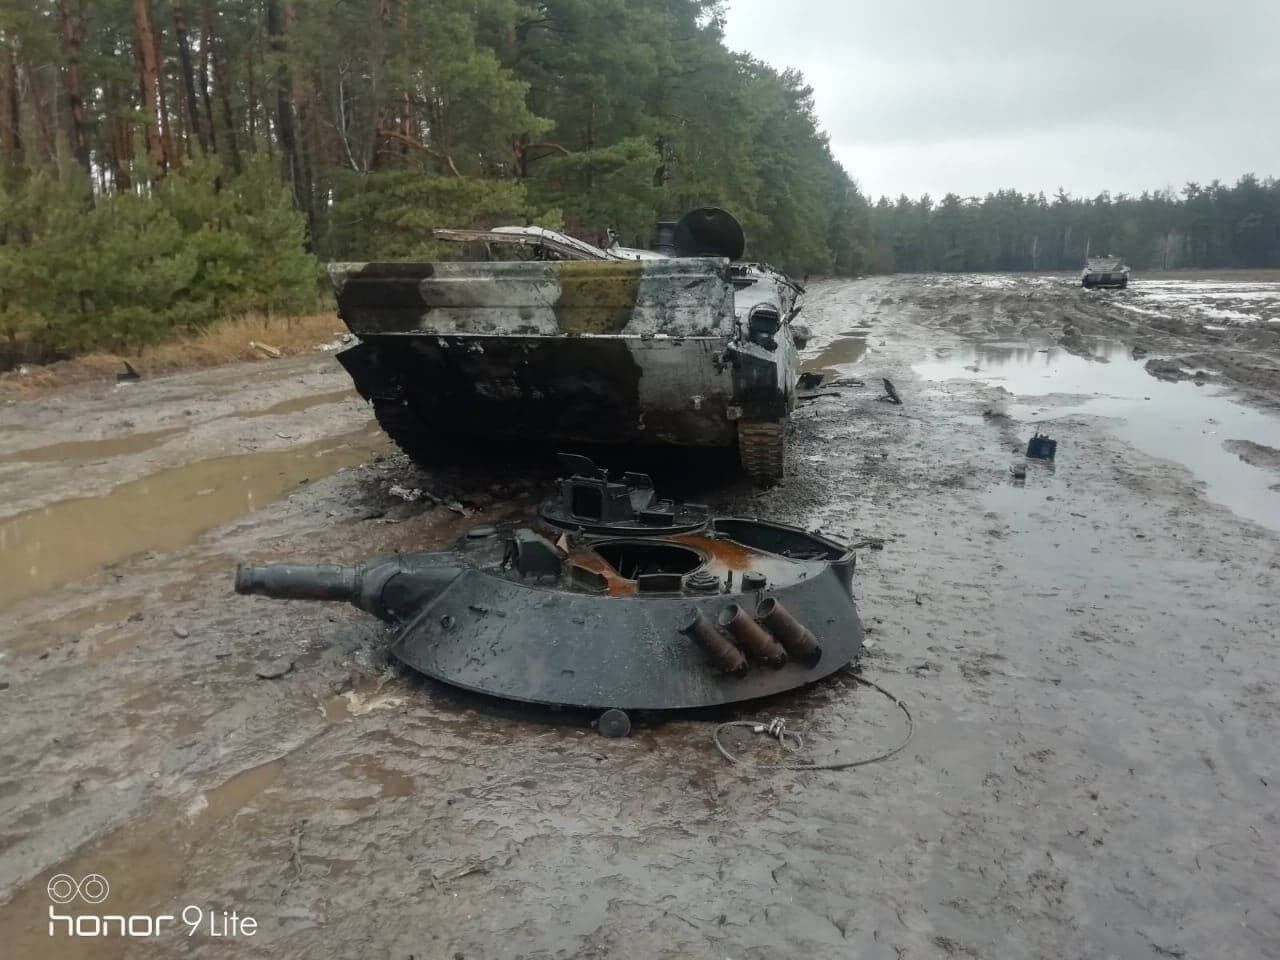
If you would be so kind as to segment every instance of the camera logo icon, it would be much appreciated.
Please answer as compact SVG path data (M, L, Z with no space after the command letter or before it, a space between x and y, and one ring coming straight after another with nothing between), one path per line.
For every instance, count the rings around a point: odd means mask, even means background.
M99 904L107 899L109 892L109 884L102 875L94 873L77 880L66 873L55 875L48 881L47 892L50 900L55 904L63 905L79 899L89 904Z

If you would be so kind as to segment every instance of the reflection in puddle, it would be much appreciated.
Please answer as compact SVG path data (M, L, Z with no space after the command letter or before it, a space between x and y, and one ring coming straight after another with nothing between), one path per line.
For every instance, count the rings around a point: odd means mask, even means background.
M865 355L867 348L867 331L849 331L841 334L834 340L821 349L819 353L804 360L801 366L802 371L822 373L828 379L851 375L849 367L857 362Z
M317 478L361 462L386 446L379 432L368 428L343 437L328 439L297 448L224 457L191 463L120 485L100 497L65 500L0 521L0 606L89 574L102 565L145 550L171 550L189 542L204 531L269 504L304 480Z
M327 404L341 401L357 395L353 387L341 390L293 398L262 409L241 413L239 417L246 419L286 414L300 411Z
M0 463L23 462L27 463L72 460L87 460L134 454L154 448L169 438L186 431L186 427L180 427L95 440L71 441L17 451L0 456Z
M1145 371L1143 362L1132 360L1124 346L1112 343L1099 346L1098 353L1110 362L1089 361L1054 347L1044 352L1033 346L968 345L943 358L917 364L912 369L926 381L962 379L1000 385L1016 397L1005 411L1024 422L1046 422L1072 416L1106 417L1109 430L1144 454L1180 463L1206 485L1206 496L1240 516L1274 529L1280 529L1280 493L1273 489L1276 475L1243 461L1226 446L1232 440L1244 440L1280 449L1280 419L1236 402L1214 390L1188 382L1172 383L1157 380ZM1056 407L1033 401L1051 394L1088 397L1074 406Z

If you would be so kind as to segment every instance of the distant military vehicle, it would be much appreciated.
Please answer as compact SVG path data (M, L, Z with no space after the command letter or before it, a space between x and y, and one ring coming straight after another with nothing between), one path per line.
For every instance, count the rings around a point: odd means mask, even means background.
M330 265L340 316L361 342L338 355L389 436L416 461L428 464L449 437L532 438L557 446L574 443L738 448L743 468L757 481L777 481L784 472L786 421L794 405L803 328L794 323L801 286L766 264L741 262L746 239L738 222L723 210L703 208L659 229L676 253L611 246L604 248L537 226L436 231L439 238L525 251L527 258L500 261L343 263Z
M1123 289L1127 287L1130 272L1128 267L1119 257L1107 256L1089 258L1082 272L1082 286L1086 288L1110 288Z

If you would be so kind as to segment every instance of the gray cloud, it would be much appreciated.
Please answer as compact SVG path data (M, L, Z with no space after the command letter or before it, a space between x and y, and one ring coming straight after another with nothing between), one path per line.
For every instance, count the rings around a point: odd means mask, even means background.
M1069 4L1029 0L909 0L898 7L864 0L729 0L726 42L774 65L799 67L814 87L817 110L838 158L870 194L980 194L1003 187L1051 192L1060 186L1082 195L1181 185L1188 180L1233 179L1243 172L1280 175L1280 4L1273 0L1231 0L1217 5L1186 0L1074 0Z

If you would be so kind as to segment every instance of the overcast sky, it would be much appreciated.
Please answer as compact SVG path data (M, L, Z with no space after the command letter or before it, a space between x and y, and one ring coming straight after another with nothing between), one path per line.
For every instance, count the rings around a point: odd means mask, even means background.
M777 67L797 67L814 88L817 112L837 158L869 195L982 194L1003 187L1051 193L1060 186L1076 194L1117 193L1217 179L1232 182L1243 172L1280 176L1280 0L1109 0L887 0L727 0L726 42Z

